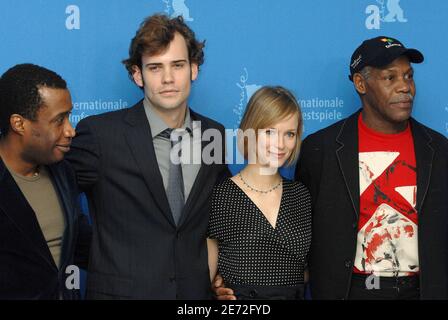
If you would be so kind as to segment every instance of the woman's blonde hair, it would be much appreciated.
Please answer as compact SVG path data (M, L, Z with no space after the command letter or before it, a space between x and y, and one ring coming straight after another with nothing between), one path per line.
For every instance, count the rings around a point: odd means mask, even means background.
M238 137L238 143L239 149L242 153L245 159L248 159L248 138L243 134L249 129L253 129L256 135L259 129L264 129L292 116L298 114L298 124L296 145L293 151L285 163L288 166L295 162L299 153L303 128L303 121L300 106L293 94L288 90L280 86L264 86L255 92L250 99L247 106L239 128Z

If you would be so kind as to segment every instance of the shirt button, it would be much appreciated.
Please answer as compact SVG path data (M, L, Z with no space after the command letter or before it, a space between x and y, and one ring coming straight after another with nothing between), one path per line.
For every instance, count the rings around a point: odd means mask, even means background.
M346 260L345 263L345 267L350 268L352 264L352 261L350 260Z

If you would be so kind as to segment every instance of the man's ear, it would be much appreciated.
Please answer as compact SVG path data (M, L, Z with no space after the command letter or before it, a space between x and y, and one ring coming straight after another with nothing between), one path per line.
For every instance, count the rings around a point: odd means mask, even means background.
M366 79L359 73L355 73L353 76L353 81L355 88L360 95L364 95L366 92Z
M25 118L23 118L23 116L17 114L13 114L10 118L10 130L13 131L18 134L23 135L23 134L25 130Z
M196 80L198 75L199 69L198 64L196 63L192 63L190 64L191 68L191 81L192 81Z
M144 86L144 83L141 69L137 65L133 65L132 68L133 72L132 75L133 79L137 86L142 87Z

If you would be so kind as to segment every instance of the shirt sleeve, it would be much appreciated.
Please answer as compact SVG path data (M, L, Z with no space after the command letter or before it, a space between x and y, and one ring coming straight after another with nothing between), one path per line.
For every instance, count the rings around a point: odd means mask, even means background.
M87 118L78 123L76 130L76 135L72 142L70 151L64 158L70 162L76 173L78 186L81 191L86 191L98 181L100 173L100 158L101 160L100 144L96 135L90 124L90 119Z

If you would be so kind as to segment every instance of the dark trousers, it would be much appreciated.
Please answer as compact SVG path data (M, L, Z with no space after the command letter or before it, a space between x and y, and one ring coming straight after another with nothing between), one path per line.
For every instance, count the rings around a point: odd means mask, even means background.
M368 281L366 275L353 274L349 296L349 300L420 300L419 278L418 275L414 276L398 277L379 277L375 282L371 277Z
M228 286L233 290L235 295L238 300L304 300L304 285L302 284L295 286L253 286L237 285L229 284Z

